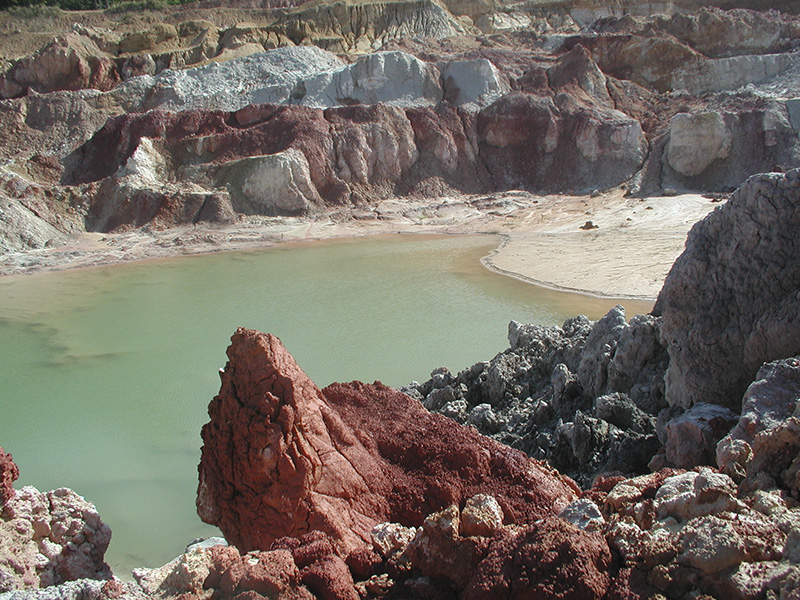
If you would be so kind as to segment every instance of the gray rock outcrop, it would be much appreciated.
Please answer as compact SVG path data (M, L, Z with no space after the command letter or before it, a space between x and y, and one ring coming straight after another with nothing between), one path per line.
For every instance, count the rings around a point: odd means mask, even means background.
M687 241L686 249L673 266L659 295L654 312L662 316L661 336L669 352L669 368L666 375L666 400L670 405L688 408L700 402L722 405L738 411L742 395L763 362L795 355L800 351L800 321L797 316L800 305L800 249L795 240L800 217L800 169L785 174L773 173L753 176L735 192L729 201L692 228Z
M157 75L132 78L109 93L128 111L140 112L154 108L173 111L198 109L237 110L251 103L286 103L302 89L303 81L324 72L345 69L346 65L342 60L332 53L314 46L281 48L209 65L180 70L165 70Z
M738 416L727 408L712 404L698 403L684 413L672 419L665 424L664 431L665 440L664 445L666 463L674 467L690 469L700 465L714 466L715 462L717 444L730 430L736 422Z
M440 74L436 68L407 53L395 52L377 52L360 58L353 64L337 70L333 70L316 75L299 84L305 91L305 95L296 94L296 103L321 108L354 104L372 104L383 103L404 107L434 105L442 100L443 92L440 81ZM487 73L487 79L493 74Z
M781 488L788 491L796 498L800 493L800 461L799 457L800 448L800 359L793 357L768 363L760 369L755 380L748 388L742 401L741 414L737 424L717 446L716 455L719 468L741 482L742 488L748 490Z
M567 320L561 328L519 324L512 321L509 326L509 349L487 362L477 363L454 376L444 368L436 369L426 383L409 385L404 391L419 398L428 409L475 427L482 433L524 451L535 458L546 459L558 469L586 486L598 472L617 471L628 473L647 473L647 463L660 447L656 432L656 415L663 407L663 374L666 368L666 352L659 342L659 319L639 314L627 324L622 307L617 306L596 323L582 316Z
M20 203L0 195L0 253L25 251L29 250L61 245L67 241L68 237L64 232L60 231Z
M379 52L360 57L355 63L347 65L334 54L314 46L299 46L278 49L184 70L165 70L155 76L142 76L127 81L109 93L129 111L142 111L154 108L169 110L215 109L233 111L252 103L299 104L322 108L352 104L373 104L381 102L404 106L435 104L443 98L439 70L404 52Z

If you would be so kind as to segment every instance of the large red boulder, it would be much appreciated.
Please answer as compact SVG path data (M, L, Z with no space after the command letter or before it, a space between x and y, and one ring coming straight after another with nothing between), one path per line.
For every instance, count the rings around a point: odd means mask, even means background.
M441 416L428 413L418 402L382 384L335 384L321 391L301 370L276 336L240 328L233 336L219 394L209 405L210 422L202 428L203 446L199 468L198 513L205 522L218 526L229 541L243 551L265 549L282 536L298 537L316 529L329 535L344 553L370 545L370 530L380 522L393 521L409 526L420 526L427 515L451 505L463 506L465 500L479 493L492 494L502 506L507 523L527 524L557 513L577 495L577 485L544 465Z

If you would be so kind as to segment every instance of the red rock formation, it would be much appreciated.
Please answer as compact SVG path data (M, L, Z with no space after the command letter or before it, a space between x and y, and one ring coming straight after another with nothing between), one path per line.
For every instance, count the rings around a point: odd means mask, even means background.
M322 390L326 401L364 444L380 455L383 473L391 480L389 520L408 526L420 526L427 515L453 504L462 506L467 499L478 494L489 494L496 498L504 511L506 523L528 523L559 510L557 506L569 501L578 489L572 480L560 475L545 464L484 437L471 428L454 426L452 420L426 411L420 403L395 390L377 383L372 385L353 382L346 384L333 384Z
M507 523L528 523L556 513L575 497L577 488L573 482L528 457L438 415L429 414L418 402L382 384L335 384L321 391L302 371L275 336L239 328L232 340L219 394L209 405L210 422L202 429L204 444L199 469L198 512L204 521L219 526L228 540L242 550L266 549L281 536L297 537L316 529L330 535L344 553L369 545L372 526L387 521L420 526L426 515L451 505L462 505L466 499L480 493L492 494L502 506Z
M14 462L11 454L6 452L0 446L0 508L4 506L8 500L14 497L15 492L13 487L13 483L19 476L19 470L17 466Z
M545 600L588 600L604 598L610 584L611 553L603 536L599 533L587 532L564 520L557 518L548 518L533 526L520 530L507 529L500 540L494 542L488 555L479 565L471 583L462 596L466 600L492 600L534 598Z
M300 573L289 551L282 549L243 556L233 547L214 546L210 551L210 566L208 575L203 583L203 588L216 590L219 596L228 598L241 597L255 593L258 599L265 596L279 600L311 600L315 597L301 584Z

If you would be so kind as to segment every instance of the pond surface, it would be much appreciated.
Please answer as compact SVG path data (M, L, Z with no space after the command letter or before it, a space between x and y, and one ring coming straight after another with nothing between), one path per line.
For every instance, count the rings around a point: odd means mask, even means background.
M114 533L106 559L119 577L126 577L135 566L159 566L182 552L193 538L217 534L217 530L201 523L194 510L201 427L207 420L207 405L219 388L218 370L226 363L225 350L236 327L243 326L277 334L298 362L321 387L334 381L379 380L393 387L428 378L432 368L444 365L454 372L506 349L509 320L559 326L567 317L583 313L596 320L616 302L543 289L487 271L478 261L499 243L494 236L454 237L385 236L376 238L281 246L266 250L200 256L0 279L0 355L3 361L0 391L0 445L13 454L22 474L16 486L33 485L42 490L69 486L94 503ZM648 303L627 303L629 315L650 310Z

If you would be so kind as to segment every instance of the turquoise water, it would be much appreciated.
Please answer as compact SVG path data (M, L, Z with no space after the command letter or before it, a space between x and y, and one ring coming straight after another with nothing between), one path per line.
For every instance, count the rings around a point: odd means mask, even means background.
M0 354L3 360L0 405L0 445L13 454L22 474L16 486L33 485L43 490L67 486L93 502L114 533L106 558L120 577L136 566L159 566L179 554L192 539L217 533L197 519L194 508L201 425L207 421L206 407L219 388L218 369L225 365L228 340L239 325L277 334L302 367L321 387L334 381L379 380L394 387L425 378L440 364L456 371L507 348L506 329L509 319L552 325L581 312L597 319L616 302L545 290L487 271L478 260L497 245L497 237L387 237L285 246L267 250L218 254L0 279ZM650 307L641 303L631 307L641 312Z

